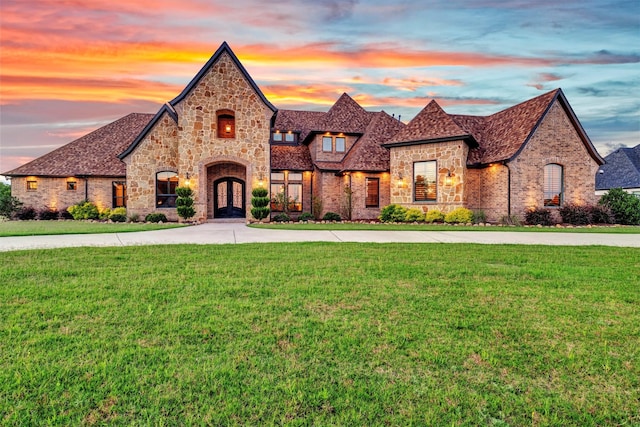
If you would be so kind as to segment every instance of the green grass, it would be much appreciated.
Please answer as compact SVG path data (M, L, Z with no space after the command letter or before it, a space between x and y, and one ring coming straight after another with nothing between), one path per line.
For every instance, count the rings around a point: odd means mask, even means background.
M8 252L0 256L0 425L409 425L574 426L633 425L640 423L640 250L631 248L389 244L306 243L62 249Z
M99 222L77 221L0 221L0 237L17 236L46 235L73 234L114 233L141 231L146 231L179 227L183 225L175 223L156 224L138 223L113 223Z
M563 228L551 227L544 227L540 228L532 226L527 227L523 226L518 227L514 226L464 226L440 224L386 223L344 223L340 222L332 223L277 223L255 223L250 225L251 227L277 229L308 230L375 230L380 231L384 230L403 231L498 231L521 232L566 232L589 233L607 233L640 234L640 226L623 226L617 225L613 226L581 227Z

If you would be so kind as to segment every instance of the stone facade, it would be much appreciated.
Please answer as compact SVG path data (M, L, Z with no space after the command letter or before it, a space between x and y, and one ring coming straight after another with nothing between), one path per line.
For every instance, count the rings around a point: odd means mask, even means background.
M467 144L462 141L444 142L423 144L395 147L391 149L390 167L393 181L390 190L390 202L410 208L419 208L426 212L430 209L436 209L446 213L456 208L465 206L467 202L467 188L466 183L468 171L466 167L466 161L469 149ZM415 162L428 161L436 161L437 176L436 181L437 200L433 202L418 202L414 201L413 179ZM447 176L451 172L451 183L447 182Z
M13 177L11 184L12 196L17 198L27 207L32 207L38 210L49 208L61 211L72 205L87 199L95 203L99 209L112 208L113 192L113 182L125 182L125 177L92 177L88 178L68 177L32 177ZM27 181L34 181L38 184L36 190L27 190ZM75 182L75 190L67 190L67 182Z
M261 179L268 184L270 119L273 113L262 101L252 85L227 52L223 52L212 65L199 76L197 82L187 93L183 93L173 105L178 119L177 125L167 112L144 138L130 155L126 157L130 212L145 214L153 211L155 207L155 173L161 171L173 171L178 173L180 185L185 185L188 177L190 187L194 190L195 220L202 221L213 217L213 181L225 170L233 171L229 176L241 179L245 184L247 217L250 217L251 190L256 187ZM221 111L233 117L234 137L219 135L218 122ZM158 210L171 219L178 219L175 207ZM227 165L221 168L215 166L221 164Z

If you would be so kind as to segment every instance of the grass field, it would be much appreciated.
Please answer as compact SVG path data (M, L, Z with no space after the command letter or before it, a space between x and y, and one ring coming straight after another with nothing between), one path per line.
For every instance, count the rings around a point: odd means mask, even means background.
M77 221L0 221L0 237L17 236L44 235L73 234L114 233L155 230L159 229L172 228L183 226L176 223L167 223L163 224L153 223L113 223L99 222Z
M630 248L387 244L306 243L276 244L94 248L7 252L0 257L0 425L413 425L568 426L638 425L640 421L640 250Z

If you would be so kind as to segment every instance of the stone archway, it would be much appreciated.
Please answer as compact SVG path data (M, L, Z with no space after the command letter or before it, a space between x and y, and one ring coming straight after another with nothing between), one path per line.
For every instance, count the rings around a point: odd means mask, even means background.
M226 218L246 218L247 202L246 183L249 182L248 169L245 165L230 161L220 161L209 164L206 168L206 184L203 189L206 193L206 205L207 219Z

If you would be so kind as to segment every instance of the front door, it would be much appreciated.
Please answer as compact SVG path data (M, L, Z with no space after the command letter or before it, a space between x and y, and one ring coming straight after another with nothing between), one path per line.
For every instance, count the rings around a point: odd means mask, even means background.
M246 217L246 211L245 184L242 180L235 178L223 178L214 182L214 218L242 218Z

